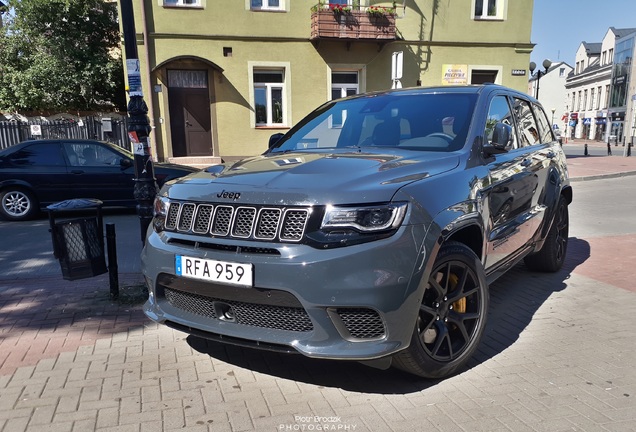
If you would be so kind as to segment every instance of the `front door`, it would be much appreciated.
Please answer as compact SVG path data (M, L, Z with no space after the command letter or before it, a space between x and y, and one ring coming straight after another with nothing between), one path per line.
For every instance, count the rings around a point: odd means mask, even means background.
M173 156L177 157L192 156L213 156L212 129L210 110L210 98L207 83L207 71L179 70L168 70L169 94L169 104L171 127L171 132Z

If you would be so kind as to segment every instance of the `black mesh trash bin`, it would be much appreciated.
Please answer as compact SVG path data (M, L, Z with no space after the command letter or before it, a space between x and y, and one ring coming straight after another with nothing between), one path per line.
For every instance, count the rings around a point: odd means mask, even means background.
M74 199L60 202L47 206L49 213L50 229L52 237L54 255L60 262L63 278L67 280L76 280L96 276L107 272L104 249L103 224L101 211L102 201L95 199ZM71 219L55 220L56 213L72 210L82 210L95 211L95 216L77 217Z

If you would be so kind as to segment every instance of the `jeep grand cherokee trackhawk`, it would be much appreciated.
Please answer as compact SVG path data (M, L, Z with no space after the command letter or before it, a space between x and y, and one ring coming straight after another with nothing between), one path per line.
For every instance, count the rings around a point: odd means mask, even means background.
M503 86L474 86L406 89L360 95L325 103L282 137L274 136L270 148L263 155L209 168L165 184L155 202L155 214L142 255L143 271L151 294L143 310L152 320L189 333L221 342L303 354L309 357L361 361L381 367L393 366L426 378L446 377L461 368L475 351L485 327L489 301L488 284L523 259L529 269L554 272L562 267L568 243L568 204L573 200L563 151L555 139L545 112L535 99Z

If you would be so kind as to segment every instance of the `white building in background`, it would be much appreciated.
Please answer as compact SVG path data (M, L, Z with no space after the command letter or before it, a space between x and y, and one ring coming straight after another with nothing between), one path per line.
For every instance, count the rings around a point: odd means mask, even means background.
M541 71L540 79L537 70L528 82L528 94L536 97L543 106L548 116L551 116L551 123L556 125L564 132L566 123L563 118L568 109L565 102L566 98L566 91L565 86L567 78L574 68L565 62L556 62L551 64L547 72L543 69L542 65L538 66Z
M631 33L623 36L616 41L614 52L614 59L612 69L612 81L610 93L609 108L609 118L611 122L609 129L609 135L610 139L618 144L633 143L635 131L634 129L635 121L634 105L636 97L636 88L634 84L635 77L634 72L634 52L636 44L636 28Z
M572 137L605 141L611 139L622 140L622 126L620 137L616 134L612 134L612 120L610 113L610 95L615 47L618 39L636 32L636 28L622 29L617 29L610 27L601 43L592 43L582 42L576 53L574 71L566 78L566 110L569 118L566 133L568 137ZM624 116L625 107L622 110Z

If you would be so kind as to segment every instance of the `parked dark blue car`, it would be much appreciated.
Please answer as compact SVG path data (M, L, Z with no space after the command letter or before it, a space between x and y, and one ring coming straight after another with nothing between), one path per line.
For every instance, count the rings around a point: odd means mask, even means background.
M100 141L60 139L61 140L40 140L26 141L0 151L0 218L7 220L25 220L31 218L48 205L55 202L77 198L95 198L103 201L105 206L118 206L133 207L137 204L133 196L134 180L134 158L133 154L115 145ZM156 163L153 168L159 187L169 180L189 174L199 170L193 167L164 163Z

